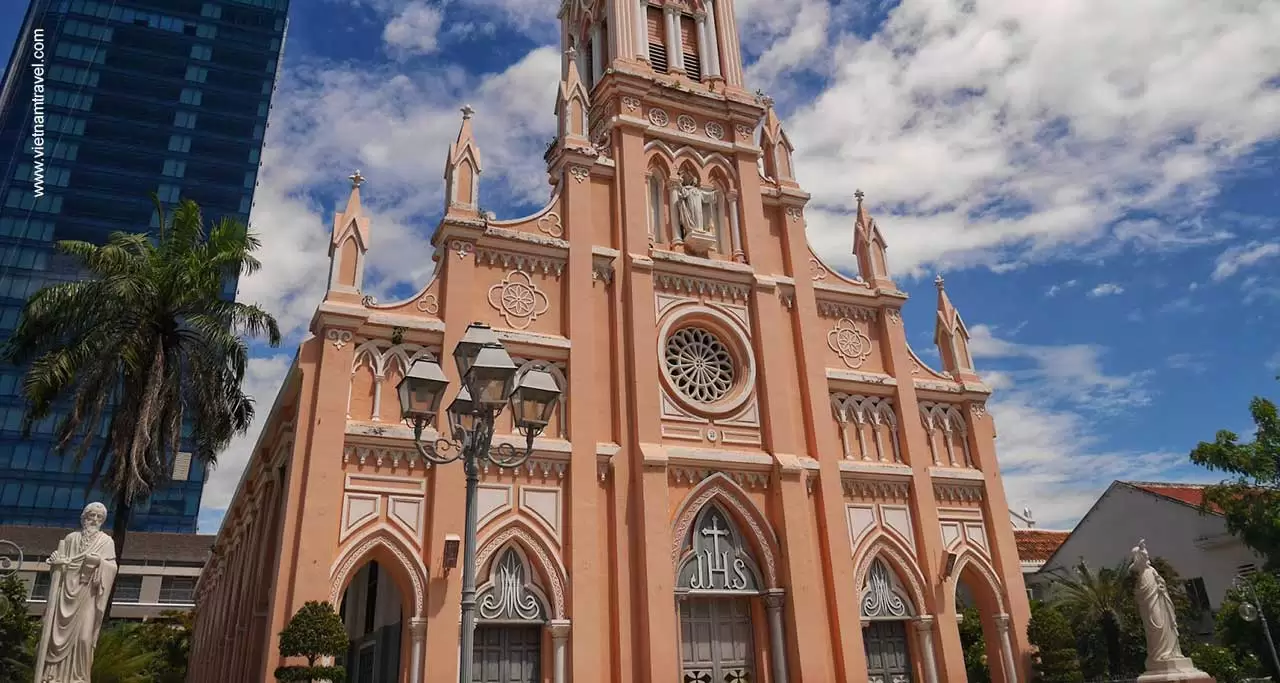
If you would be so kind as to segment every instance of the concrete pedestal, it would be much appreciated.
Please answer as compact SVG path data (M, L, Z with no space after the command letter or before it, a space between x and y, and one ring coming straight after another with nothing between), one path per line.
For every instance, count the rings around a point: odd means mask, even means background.
M1146 671L1136 679L1138 683L1171 683L1175 682L1214 683L1214 679L1209 674L1196 668L1191 659L1187 657L1156 662L1148 662Z

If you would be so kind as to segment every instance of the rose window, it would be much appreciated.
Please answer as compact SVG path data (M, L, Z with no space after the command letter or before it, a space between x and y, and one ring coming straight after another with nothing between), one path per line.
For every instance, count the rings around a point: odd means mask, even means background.
M733 388L736 376L734 360L729 348L713 333L699 327L685 327L673 333L667 341L665 352L666 370L676 389L690 400L701 403L713 403L726 397Z

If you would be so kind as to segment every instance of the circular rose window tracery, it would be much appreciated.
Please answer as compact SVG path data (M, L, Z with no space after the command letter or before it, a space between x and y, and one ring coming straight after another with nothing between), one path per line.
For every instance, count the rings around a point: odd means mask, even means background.
M666 370L676 390L690 400L705 404L714 403L723 399L733 390L737 374L731 350L713 333L700 327L683 327L670 335L666 344L665 355Z

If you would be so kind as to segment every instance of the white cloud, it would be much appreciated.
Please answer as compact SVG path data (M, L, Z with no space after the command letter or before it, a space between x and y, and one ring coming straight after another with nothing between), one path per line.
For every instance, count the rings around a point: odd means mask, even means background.
M1090 290L1089 297L1100 297L1123 294L1124 290L1123 286L1115 283L1101 283Z
M1280 242L1272 242L1264 243L1255 241L1247 244L1234 246L1227 249L1218 256L1211 276L1214 281L1221 281L1229 278L1242 270L1253 266L1265 260L1280 256Z
M1280 351L1278 351L1268 359L1265 364L1268 369L1273 370L1280 371Z
M1079 281L1072 279L1059 284L1052 285L1045 293L1045 297L1054 297L1063 290L1074 287Z
M981 371L985 381L996 391L988 405L999 435L995 446L1011 509L1030 506L1043 528L1070 528L1113 479L1165 479L1170 468L1187 461L1185 453L1116 451L1107 447L1099 437L1098 422L1121 410L1145 405L1149 401L1144 374L1111 375L1102 368L1102 349L1089 345L1058 346L1019 344L996 337L991 327L976 324L972 330L972 350L975 358L1004 365L1022 363L1018 370Z
M1141 248L1193 246L1224 239L1228 232L1194 219L1216 191L1217 175L1259 144L1280 134L1280 92L1272 81L1280 64L1280 3L1254 0L1237 3L1205 3L1194 0L1049 0L1033 4L1014 0L903 0L871 38L832 33L833 81L823 93L800 100L786 123L797 150L800 183L814 195L809 214L811 240L838 265L851 268L848 245L853 188L861 187L892 248L890 255L900 274L1070 257L1125 243ZM1160 216L1159 222L1130 221L1114 225L1135 210Z
M438 36L443 20L443 11L437 6L432 6L424 0L418 0L404 7L385 27L383 33L383 40L393 52L402 56L417 54L431 54L438 49Z

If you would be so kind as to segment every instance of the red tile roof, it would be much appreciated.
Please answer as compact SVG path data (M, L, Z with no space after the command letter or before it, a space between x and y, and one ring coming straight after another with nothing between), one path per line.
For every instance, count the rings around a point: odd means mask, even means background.
M1173 500L1199 509L1204 500L1205 485L1150 482L1123 482L1133 487L1154 495ZM1210 511L1217 513L1222 511L1215 506L1211 506Z
M1024 562L1046 562L1070 535L1069 531L1014 528L1014 533L1019 559Z

